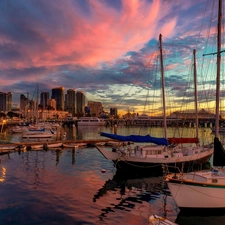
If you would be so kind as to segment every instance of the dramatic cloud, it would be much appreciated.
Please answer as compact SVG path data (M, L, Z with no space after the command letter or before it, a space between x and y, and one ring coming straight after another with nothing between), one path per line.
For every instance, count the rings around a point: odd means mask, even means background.
M210 47L203 48L206 34L208 30L203 24L209 24L207 18L203 20L205 14L215 19L216 13L211 14L212 4L207 6L207 0L193 1L137 0L118 0L112 1L90 0L56 0L52 1L40 0L20 0L16 1L0 1L1 20L0 27L0 81L2 85L0 91L5 92L12 92L14 101L18 101L18 96L27 92L32 93L38 83L41 91L48 91L57 86L64 86L66 90L72 88L84 91L89 100L102 101L103 106L114 107L120 102L124 101L121 105L126 105L125 93L134 84L132 98L127 99L127 105L137 109L143 99L143 95L135 97L134 93L140 93L141 89L145 90L151 81L150 89L160 89L160 82L154 83L155 68L158 50L158 39L160 32L163 36L163 46L165 58L165 67L168 71L167 81L174 92L175 96L179 96L184 91L179 79L173 80L175 75L179 76L184 86L191 60L193 48L209 51ZM200 31L204 32L200 36ZM215 27L213 30L215 36ZM182 89L180 93L178 88Z

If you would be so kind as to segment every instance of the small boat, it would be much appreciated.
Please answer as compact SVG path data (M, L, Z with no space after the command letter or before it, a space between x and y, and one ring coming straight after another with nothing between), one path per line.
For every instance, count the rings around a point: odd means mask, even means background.
M43 144L38 144L36 145L31 145L31 150L43 150Z
M47 143L47 147L50 149L51 148L60 148L64 145L63 144L62 142L58 142L56 143Z
M104 121L106 120L102 120L97 117L80 117L77 121L78 126L104 126L106 122Z
M78 143L63 143L62 147L63 145L63 148L75 149L78 148L79 144L78 146Z
M148 225L178 225L178 224L171 221L163 217L156 215L151 215L149 218L149 220L150 224Z
M15 150L15 146L0 146L0 151L6 151L11 150Z
M11 128L11 132L14 133L22 133L28 130L26 126L15 126Z
M48 130L42 129L44 130L36 131L38 130L34 131L28 131L23 133L22 138L25 139L50 139L55 137L56 135L53 130Z

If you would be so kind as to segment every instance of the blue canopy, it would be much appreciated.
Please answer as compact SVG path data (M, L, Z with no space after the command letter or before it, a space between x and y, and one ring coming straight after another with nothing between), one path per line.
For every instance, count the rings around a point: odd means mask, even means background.
M168 142L166 138L160 138L152 137L149 135L142 136L140 135L133 135L125 136L121 135L113 134L102 132L101 131L100 135L103 136L113 139L120 140L120 141L124 141L141 142L150 142L159 145L168 145Z

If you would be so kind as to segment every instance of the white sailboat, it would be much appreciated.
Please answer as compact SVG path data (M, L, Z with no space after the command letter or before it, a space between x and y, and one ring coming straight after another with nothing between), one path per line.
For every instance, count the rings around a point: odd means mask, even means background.
M133 169L154 170L162 172L162 165L176 166L182 168L190 169L190 166L193 170L193 165L199 169L199 166L209 161L209 160L213 153L213 146L209 144L210 145L200 145L198 135L198 123L197 100L197 91L195 91L195 96L196 120L196 138L167 138L166 108L165 104L164 75L162 49L162 37L161 33L159 37L160 47L161 66L162 86L163 105L164 125L164 138L158 138L152 137L148 135L144 136L136 135L124 136L112 134L101 132L100 135L113 139L116 139L127 143L132 142L136 143L138 142L147 143L151 143L151 145L140 146L136 146L133 150L130 145L128 147L124 146L115 147L112 151L103 146L96 146L96 147L106 159L111 160L114 162L118 169ZM194 66L194 78L196 79L196 66ZM196 82L195 79L195 90L197 89ZM195 50L194 52L194 59L195 57Z
M225 209L225 169L222 167L225 166L225 152L223 147L219 139L219 120L220 86L220 72L221 50L221 34L222 12L222 0L219 0L218 21L217 60L217 79L216 84L217 88L216 93L216 116L214 145L213 162L214 169L205 171L201 171L189 173L184 173L170 174L166 176L166 180L170 191L177 205L181 209L199 209L203 210L216 209Z

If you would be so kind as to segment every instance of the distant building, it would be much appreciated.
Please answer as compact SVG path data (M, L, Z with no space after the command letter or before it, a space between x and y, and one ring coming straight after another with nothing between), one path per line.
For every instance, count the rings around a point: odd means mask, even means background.
M195 112L191 111L193 112L187 111L188 112L182 111L184 112L175 111L177 112L174 112L168 116L168 118L183 119L183 120L192 119L192 120L196 118ZM204 109L202 109L198 111L198 117L199 119L204 118L202 119L207 119L211 120L210 119L214 120L215 118L215 114L209 112Z
M76 96L77 108L77 112L78 116L83 116L85 111L84 112L85 106L85 96L83 92L77 91Z
M47 106L53 109L56 110L56 100L54 99L49 99L47 103L49 105Z
M74 89L71 89L67 90L67 92L65 96L65 111L66 111L72 114L72 116L75 116L77 113L77 108L76 104L77 106L76 102L77 104L76 94L76 90Z
M56 87L58 88L53 88L52 90L52 94L51 98L56 100L56 109L59 110L64 110L64 87Z
M21 94L20 97L20 109L23 116L25 116L26 112L28 109L28 97L27 97L23 94Z
M48 105L48 101L50 97L49 96L49 92L41 92L40 97L40 104L42 107L42 109L47 109Z
M71 117L73 116L69 113L65 111L59 110L61 111L53 110L41 110L39 113L39 119L43 120L50 119L56 120L57 119L65 119L69 117Z
M92 116L96 116L99 117L103 111L103 108L101 102L89 101L88 100L88 104L87 106L90 111L90 115Z
M12 96L11 92L6 93L2 92L0 92L0 111L11 111L12 109Z
M117 116L118 115L117 108L110 108L110 116Z

